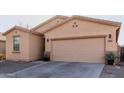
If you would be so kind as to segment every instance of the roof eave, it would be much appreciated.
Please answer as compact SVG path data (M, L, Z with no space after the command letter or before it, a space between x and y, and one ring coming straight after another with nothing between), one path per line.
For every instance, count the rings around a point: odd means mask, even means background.
M55 15L57 16L52 17L44 22L38 25L31 29L31 31L35 31L36 30L40 27L43 26L52 21L55 19L59 18L66 19L70 17L66 16L60 15Z
M51 30L66 23L66 22L70 21L74 19L80 19L93 22L97 23L111 26L118 27L120 28L121 27L121 23L119 22L111 21L100 19L93 18L81 16L77 16L75 15L67 19L63 22L55 26L50 28L46 31L43 33L46 33ZM105 22L102 22L103 21Z
M26 32L30 32L30 30L26 28L19 26L15 25L15 26L11 28L4 33L2 34L5 36L13 30L15 29L20 30Z
M112 21L108 20L100 19L88 17L76 15L72 16L72 18L81 19L85 21L85 20L88 21L89 21L102 24L113 26L120 27L121 26L121 22Z

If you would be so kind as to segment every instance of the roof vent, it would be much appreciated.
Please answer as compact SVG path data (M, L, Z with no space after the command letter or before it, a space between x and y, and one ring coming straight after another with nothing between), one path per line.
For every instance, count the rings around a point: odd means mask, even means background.
M74 22L72 26L73 28L77 28L78 26L77 22Z

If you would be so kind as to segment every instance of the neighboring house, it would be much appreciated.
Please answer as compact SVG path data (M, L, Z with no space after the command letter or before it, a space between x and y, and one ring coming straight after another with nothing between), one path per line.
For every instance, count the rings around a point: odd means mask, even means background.
M30 30L20 27L16 26L4 33L4 36L5 34L7 38L6 49L7 47L6 53L7 51L6 58L10 60L25 60L30 61L39 59L43 58L43 55L44 51L50 52L50 59L53 61L77 62L101 63L105 63L105 59L104 57L106 52L114 52L117 56L118 54L118 40L121 23L117 22L104 20L80 16L74 16L70 17L64 16L56 16L52 18L41 24Z
M120 61L124 62L124 44L120 46Z
M4 37L0 31L0 54L1 54L5 53L6 45L5 47L6 44L6 40L5 35Z

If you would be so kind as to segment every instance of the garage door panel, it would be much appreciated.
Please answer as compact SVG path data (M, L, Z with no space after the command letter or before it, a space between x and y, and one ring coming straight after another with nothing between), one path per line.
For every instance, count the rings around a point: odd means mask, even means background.
M104 61L104 56L103 58L104 52L104 38L94 38L90 39L81 39L65 40L58 40L52 41L52 60L57 61L62 61L77 62L88 62L103 63Z

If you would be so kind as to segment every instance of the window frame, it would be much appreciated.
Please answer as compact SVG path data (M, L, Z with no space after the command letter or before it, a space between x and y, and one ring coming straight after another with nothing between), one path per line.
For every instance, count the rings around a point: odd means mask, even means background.
M13 52L20 52L20 39L20 35L14 35L13 38ZM17 41L14 41L18 39L16 39L14 38L19 38L18 40L17 43L18 41L17 45L15 42ZM17 47L18 44L18 49L16 49Z

